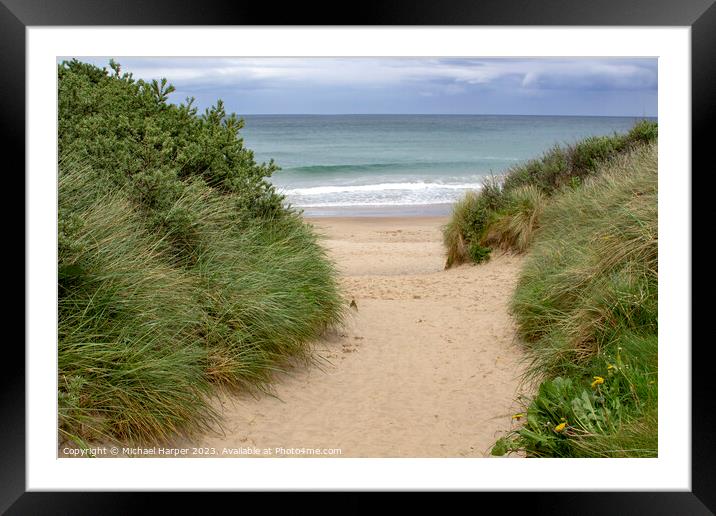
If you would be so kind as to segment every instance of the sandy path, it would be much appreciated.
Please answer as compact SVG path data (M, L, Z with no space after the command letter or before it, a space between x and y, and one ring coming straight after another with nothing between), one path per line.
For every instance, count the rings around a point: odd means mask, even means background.
M214 448L218 456L230 451L243 457L269 449L272 456L307 456L289 449L340 449L342 457L473 457L486 455L497 436L510 426L518 384L520 351L514 341L514 326L506 311L521 259L509 256L497 256L483 266L468 265L444 271L440 229L443 218L331 219L312 219L341 272L341 282L348 300L355 299L358 309L353 310L344 328L332 333L315 345L316 354L325 359L320 366L297 366L277 376L274 397L262 394L223 395L220 401L225 419L224 434L208 435L187 445Z

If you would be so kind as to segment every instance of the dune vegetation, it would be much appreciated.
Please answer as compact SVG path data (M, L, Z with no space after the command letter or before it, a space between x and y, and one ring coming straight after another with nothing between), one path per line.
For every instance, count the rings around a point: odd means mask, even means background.
M585 457L648 457L657 455L658 290L657 163L657 144L647 144L609 162L581 187L564 192L544 207L541 217L542 225L530 251L512 302L512 310L517 322L519 335L526 344L531 362L527 375L540 383L534 398L526 400L524 419L515 431L498 442L494 450L498 455L519 448L532 456Z
M112 60L107 70L73 60L58 65L59 145L58 244L58 385L60 438L81 445L95 439L129 442L155 441L212 427L219 421L209 402L218 385L230 388L267 388L273 372L284 366L289 357L310 358L309 342L342 318L344 303L338 292L334 268L313 232L266 179L279 168L273 162L258 164L239 136L242 120L225 112L221 101L200 115L190 99L178 105L167 102L173 88L165 82L136 80Z
M523 412L514 415L515 427L495 443L492 452L495 456L517 451L531 457L655 457L658 449L657 387L658 315L657 124L642 120L628 134L588 138L568 147L554 147L540 158L512 168L501 177L490 177L479 192L470 193L458 203L444 232L448 267L464 262L481 263L495 249L528 254L510 307L529 363L524 378L534 394L522 398Z
M451 218L443 230L444 244L447 250L446 268L466 262L479 263L488 259L492 250L497 249L521 253L528 249L540 224L541 214L546 202L553 196L571 188L577 188L587 179L596 175L604 163L657 139L658 131L656 123L648 121L637 122L629 133L590 137L571 145L553 147L540 157L512 167L499 177L493 176L486 179L479 191L469 193L455 204Z
M515 217L528 218L524 213L538 213L539 227L530 237L531 245L510 307L530 363L524 380L536 387L534 395L523 398L524 412L515 415L516 428L497 441L492 451L496 456L515 451L539 457L656 457L658 438L657 412L658 292L657 143L645 143L603 162L579 186L562 188L544 199L534 191L520 191L509 201L530 209L512 209L507 216L495 219L486 234L511 235L514 224ZM527 249L518 241L506 247L521 251Z

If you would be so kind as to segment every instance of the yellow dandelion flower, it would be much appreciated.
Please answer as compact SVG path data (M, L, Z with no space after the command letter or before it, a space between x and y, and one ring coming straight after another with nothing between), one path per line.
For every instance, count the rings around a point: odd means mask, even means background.
M591 387L594 388L598 385L603 384L604 382L604 378L599 376L593 376L594 380L591 384Z
M524 417L524 413L517 413L519 414L514 414L512 417L512 419L518 420Z
M612 364L608 364L607 370L610 370L615 368L616 367Z
M559 433L563 432L566 426L566 422L561 422L563 423L558 424L554 429L555 432Z

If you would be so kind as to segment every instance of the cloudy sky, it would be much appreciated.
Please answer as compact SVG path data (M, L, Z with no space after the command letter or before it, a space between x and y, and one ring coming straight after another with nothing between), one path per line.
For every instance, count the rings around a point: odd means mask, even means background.
M224 100L227 110L243 114L291 114L402 113L587 115L620 116L657 116L657 60L653 58L509 58L156 58L114 57L122 66L122 71L132 72L136 78L148 79L165 77L178 89L169 99L177 103L192 95L201 109L213 104L218 97ZM78 58L105 67L110 58Z

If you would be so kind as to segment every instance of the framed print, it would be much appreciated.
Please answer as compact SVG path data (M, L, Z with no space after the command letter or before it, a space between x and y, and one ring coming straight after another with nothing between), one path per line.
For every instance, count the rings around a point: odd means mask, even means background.
M716 7L709 1L521 5L454 2L447 6L377 5L344 19L326 12L245 10L227 3L56 2L51 5L5 0L0 7L6 152L25 173L26 311L25 368L12 368L6 376L1 508L10 512L121 512L139 491L500 491L540 507L588 513L605 504L621 513L709 513L714 510L712 410L705 346L692 337L692 214L693 168L706 160L706 128L714 113ZM81 491L122 491L81 496Z

